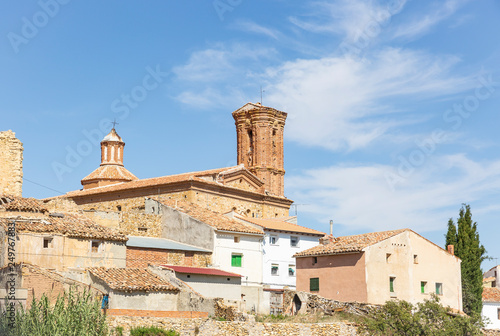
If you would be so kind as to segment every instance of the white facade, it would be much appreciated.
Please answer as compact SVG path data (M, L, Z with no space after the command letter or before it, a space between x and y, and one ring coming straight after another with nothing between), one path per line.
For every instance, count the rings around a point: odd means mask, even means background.
M241 282L242 286L260 286L262 282L262 244L263 236L255 234L248 234L236 232L222 231L216 231L214 234L214 246L213 259L214 267L226 271L242 275ZM234 266L238 264L238 258L240 261L239 266Z
M265 238L263 242L263 259L262 263L263 285L267 285L271 288L282 288L287 285L290 289L295 289L296 285L296 263L293 255L298 252L311 248L318 245L320 237L298 233L265 230Z
M486 323L485 324L485 328L490 329L500 329L500 321L499 317L500 313L500 302L484 302L483 300L482 316L487 318L488 319Z

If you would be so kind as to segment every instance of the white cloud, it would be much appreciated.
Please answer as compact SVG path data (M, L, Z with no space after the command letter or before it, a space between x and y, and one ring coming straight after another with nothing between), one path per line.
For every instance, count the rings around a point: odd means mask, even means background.
M312 206L303 207L300 211L312 213L321 223L333 218L336 223L349 226L351 231L359 230L370 231L393 229L408 227L420 232L431 231L442 229L450 213L455 213L462 202L468 203L486 196L497 194L500 189L500 161L485 163L474 162L463 155L433 156L426 164L411 175L396 189L392 190L386 180L387 173L396 171L395 167L384 165L363 166L341 165L325 168L313 169L286 178L287 196L299 203L308 203ZM491 199L492 206L499 201ZM485 205L480 211L489 211ZM493 206L490 210L496 210Z
M433 5L428 14L415 18L408 23L404 25L399 26L396 30L394 37L412 38L419 35L426 33L434 26L453 15L467 0L447 0L445 2Z
M277 30L262 26L252 21L246 20L237 23L236 26L238 28L245 31L264 35L276 40L283 38L283 35L278 31Z
M404 98L416 100L456 93L470 88L471 83L468 78L450 75L450 69L460 60L452 56L435 56L420 52L397 49L385 49L369 59L356 59L345 57L328 57L312 60L299 60L286 63L279 67L269 68L264 77L268 80L265 103L289 112L286 136L290 139L305 145L317 146L334 150L345 149L350 150L364 147L380 136L388 133L393 127L406 123L400 116L404 111L395 106L392 99ZM445 111L435 111L441 114ZM408 106L407 99L404 106Z

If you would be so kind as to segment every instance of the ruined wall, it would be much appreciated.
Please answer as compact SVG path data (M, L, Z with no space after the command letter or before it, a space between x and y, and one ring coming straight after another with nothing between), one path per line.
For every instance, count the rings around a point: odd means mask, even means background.
M23 153L23 144L15 137L15 133L10 130L4 132L0 132L0 194L6 194L16 196L22 196L22 183L23 173L22 169Z
M127 247L127 258L126 267L141 268L146 268L149 264L158 265L164 264L175 265L201 267L206 267L212 263L211 253L197 252L192 252L180 251L148 248L132 247Z

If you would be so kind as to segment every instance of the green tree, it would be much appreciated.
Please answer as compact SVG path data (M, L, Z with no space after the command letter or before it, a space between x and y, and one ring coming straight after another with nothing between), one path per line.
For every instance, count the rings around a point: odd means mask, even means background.
M472 221L472 216L469 205L463 204L457 221L458 227L454 224L453 219L450 218L448 222L448 231L446 234L446 244L445 249L449 245L454 245L455 255L461 259L462 292L463 300L463 310L468 314L476 313L480 314L482 309L482 276L481 263L487 258L484 246L480 244L479 235L477 231L477 223Z
M360 335L381 336L397 336L404 335L413 336L417 335L424 336L455 336L482 335L481 329L483 325L479 314L475 314L471 317L467 316L455 316L448 308L441 305L437 296L433 295L431 299L427 299L422 303L418 303L415 305L403 300L399 301L388 301L382 307L373 309L359 328Z

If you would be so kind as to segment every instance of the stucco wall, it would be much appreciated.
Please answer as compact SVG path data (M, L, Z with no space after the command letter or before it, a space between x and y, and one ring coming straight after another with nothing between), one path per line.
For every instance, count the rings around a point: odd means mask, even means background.
M181 212L166 206L162 206L160 211L162 215L162 238L170 239L178 242L192 245L206 249L213 250L214 245L213 236L214 229L208 225L189 216ZM151 204L157 204L156 202L147 200L146 205L146 210L150 209Z
M500 309L500 302L483 302L482 316L487 318L489 319L488 323L484 326L488 329L500 329L500 321L498 318L498 309Z
M126 263L126 247L124 242L101 241L100 251L96 252L92 252L90 239L81 239L55 235L48 235L20 233L18 242L16 245L16 261L29 263L50 269L55 269L61 271L77 267L81 268L98 266L113 267L125 267ZM43 246L44 237L52 238L51 247L45 249Z
M265 238L263 242L263 284L268 285L272 288L282 288L286 285L295 290L296 282L296 273L294 276L290 276L288 271L289 265L296 265L296 261L293 255L298 252L314 247L319 244L319 237L303 235L296 233L292 234L283 232L272 232L265 230ZM290 244L290 237L293 236L299 237L299 243L297 247L292 247ZM279 270L278 275L271 275L271 268L273 264L279 265ZM270 236L272 235L278 236L278 245L270 245Z
M460 260L449 253L413 232L407 231L366 248L367 281L368 287L368 302L372 303L381 304L392 298L402 299L413 303L420 302L429 297L431 293L436 293L436 283L443 283L443 295L439 295L440 300L443 305L462 310ZM395 277L394 285L395 293L389 293L389 277ZM421 281L427 282L424 295L421 292ZM389 260L386 259L389 252ZM416 255L416 262L413 260Z
M301 291L310 292L310 278L319 278L319 291L314 293L326 298L341 301L349 301L368 302L367 299L365 267L365 257L364 253L355 253L351 254L346 254L326 256L317 256L317 263L313 263L313 257L305 257L297 258L297 291Z
M262 284L262 248L261 244L262 236L228 232L217 232L215 235L215 244L213 258L214 266L226 271L235 273L243 276L241 284L258 285ZM242 254L242 263L241 267L237 267L231 266L231 259L232 254ZM235 236L239 236L239 242L234 241Z
M109 298L109 309L126 309L151 310L172 311L177 310L177 292L143 292L137 291L130 293L119 291L110 291Z
M197 292L206 297L210 297L215 298L219 297L228 300L241 300L241 278L220 276L215 276L200 274L191 274L177 273L176 276L180 279L184 281Z

